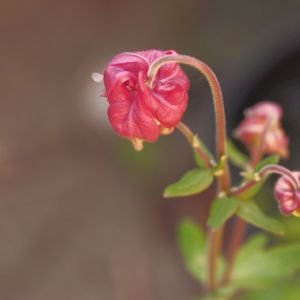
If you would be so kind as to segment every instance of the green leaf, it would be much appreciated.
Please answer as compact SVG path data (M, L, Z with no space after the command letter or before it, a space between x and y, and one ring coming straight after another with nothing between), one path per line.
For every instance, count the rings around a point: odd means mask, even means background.
M232 298L236 292L237 291L236 288L228 285L226 286L222 286L213 292L211 292L205 296L193 299L194 300L227 300L232 299Z
M213 229L217 229L225 223L237 210L239 205L239 201L236 199L232 197L222 197L224 198L219 198L214 201L211 208L210 215L208 220L207 225Z
M212 154L201 139L196 135L194 137L194 143L208 156L211 161L214 161L213 155ZM195 149L194 152L194 158L197 165L198 166L201 168L207 169L207 167L204 161L199 155L196 151Z
M261 280L262 274L269 271L265 269L270 267L270 262L265 259L264 247L267 242L267 236L259 234L253 236L243 245L239 251L235 261L232 277L232 284L241 288L248 289L254 289L263 287L267 283Z
M245 174L245 177L254 178L254 174L258 172L264 167L271 164L277 164L281 158L277 155L272 155L265 158L260 162L257 165L254 170L254 171ZM253 186L251 188L240 194L239 194L238 198L243 199L248 199L254 197L262 188L266 182L269 177L269 175L259 181Z
M278 274L278 276L286 276L300 269L300 244L298 243L299 244L294 244L274 247L267 253L271 258L273 262L273 269L274 273Z
M277 300L299 300L299 290L300 282L299 278L289 278L288 280L282 281L281 281L279 285L278 282L276 282L270 286L266 287L264 290L254 291L248 292L245 296L245 294L240 298L237 299L242 300L264 300L268 299Z
M185 219L179 224L177 232L177 241L186 266L192 275L199 281L204 281L206 268L206 250L205 237L203 232L199 226L194 222L188 219Z
M277 237L277 240L286 242L299 241L300 233L300 218L287 218L286 216L282 216L280 219L286 231L286 234L283 236Z
M239 199L244 200L251 198L253 198L262 188L266 182L268 176L259 181L250 188L245 191L244 192L239 194L238 197ZM247 182L243 183L246 184Z
M240 206L237 212L237 215L244 220L249 223L255 226L275 234L281 235L284 234L284 229L281 223L277 220L267 216L263 213L259 207L258 205L253 202L248 201L246 202L241 201Z
M229 158L233 165L239 168L244 169L247 164L248 164L248 160L247 156L237 149L232 140L228 139L227 142L227 151Z
M269 240L269 238L266 234L260 233L258 234L256 234L250 237L244 245L240 248L237 258L237 264L240 260L242 262L248 258L250 256L254 254L252 253L257 253L261 252L264 247L265 247Z
M259 171L264 167L271 164L278 164L280 160L280 156L278 155L273 155L269 156L265 158L258 163L255 168L255 172L258 172Z
M241 288L254 289L258 289L280 281L281 284L283 279L300 269L300 244L276 246L272 248L266 249L264 248L265 238L252 239L243 246L237 256L232 276L232 284Z
M203 283L207 283L207 245L204 233L200 227L196 223L189 219L185 219L180 222L177 231L177 242L185 263L185 265L188 270L195 279ZM217 279L221 280L224 272L225 266L225 262L223 257L219 256L217 263Z
M213 176L209 170L199 169L193 169L185 174L182 178L178 181L168 186L167 187L164 192L164 197L174 197L187 196L197 194L205 190L212 184L213 180Z

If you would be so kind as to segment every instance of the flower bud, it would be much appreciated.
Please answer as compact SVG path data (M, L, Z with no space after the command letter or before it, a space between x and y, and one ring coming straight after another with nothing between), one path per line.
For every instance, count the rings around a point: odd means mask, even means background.
M288 157L288 145L289 141L281 126L282 110L280 106L275 103L267 101L258 103L244 112L245 117L234 132L234 136L247 146L250 152L262 142L262 154L277 154L284 158Z
M275 186L274 191L275 196L279 204L279 207L282 213L287 215L292 214L296 216L300 217L300 187L299 189L300 183L300 172L292 172L295 177L299 182L299 186L295 188L295 184L291 181L291 179L286 176L281 176L283 177L279 178Z
M105 90L105 95L109 103L108 114L109 120L114 130L120 135L133 141L136 149L141 150L143 141L154 142L160 134L170 133L175 126L179 123L187 106L189 82L187 77L178 65L174 63L170 63L162 66L158 72L151 90L147 84L147 72L151 64L157 59L163 56L177 54L172 50L167 51L153 50L148 51L130 52L122 53L114 57L110 63L105 68L103 75Z

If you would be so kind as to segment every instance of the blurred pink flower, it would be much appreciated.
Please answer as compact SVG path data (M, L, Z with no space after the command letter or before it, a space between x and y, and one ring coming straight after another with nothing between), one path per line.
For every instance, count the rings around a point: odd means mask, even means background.
M178 65L174 63L167 64L161 67L155 79L152 91L147 84L147 72L151 64L157 59L163 56L177 54L172 50L165 51L155 50L146 50L148 51L131 52L127 52L116 55L106 67L103 74L105 93L109 103L108 113L109 121L116 132L123 137L130 139L138 150L141 150L143 141L154 142L161 133L164 134L171 132L181 119L186 109L188 97L189 82L187 77Z
M300 216L300 188L295 186L289 178L285 176L283 176L278 179L274 189L275 196L279 204L279 207L282 213L287 214L293 214L297 216ZM299 186L300 184L300 172L293 172L294 176L296 177L299 182Z
M281 126L282 110L280 106L275 103L266 101L257 104L245 111L245 117L234 132L234 136L247 146L250 152L262 142L262 150L263 154L277 154L284 158L288 157L288 147L289 141Z

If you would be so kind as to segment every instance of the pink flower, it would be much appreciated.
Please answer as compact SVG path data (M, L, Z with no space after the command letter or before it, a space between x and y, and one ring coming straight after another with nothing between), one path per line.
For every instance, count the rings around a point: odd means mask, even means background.
M282 213L287 214L293 214L296 216L300 217L300 188L295 186L292 181L288 177L284 176L282 176L277 182L274 190L275 196L279 204L279 207ZM293 172L294 176L296 177L299 182L299 186L300 184L300 172Z
M265 101L257 104L245 111L245 117L234 132L234 136L247 146L250 152L262 142L262 150L263 154L277 154L284 158L288 157L288 147L289 141L281 126L282 110L280 106L272 102Z
M143 141L154 142L161 133L164 134L171 132L181 119L186 109L188 96L189 81L184 73L178 65L174 63L167 64L161 67L155 79L152 91L147 84L147 72L151 64L157 59L163 56L177 54L172 50L167 51L153 50L133 52L127 52L116 55L106 67L103 74L105 90L105 95L109 101L108 115L110 123L116 132L123 137L130 139L137 150L141 150Z

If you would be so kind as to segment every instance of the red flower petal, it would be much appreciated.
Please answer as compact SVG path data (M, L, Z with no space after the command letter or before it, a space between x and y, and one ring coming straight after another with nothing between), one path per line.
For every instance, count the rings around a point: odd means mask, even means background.
M275 186L274 191L275 196L279 204L279 207L282 213L287 214L291 214L295 212L296 211L300 210L300 191L295 191L293 184L290 181L287 177L283 176L279 178ZM293 173L298 179L300 183L300 172L293 172Z
M147 72L151 64L158 58L166 55L175 54L177 53L174 51L149 50L130 53L123 53L116 56L113 59L104 70L104 83L106 91L106 96L109 102L108 114L111 125L121 136L131 139L138 138L147 141L154 141L158 138L160 127L171 128L175 127L182 117L187 105L189 82L186 76L178 65L173 63L162 66L155 79L152 91L147 85Z
M245 111L245 117L234 132L234 136L247 146L250 152L257 146L264 134L264 139L263 150L264 154L278 154L285 158L288 156L288 147L289 141L285 133L281 127L282 110L280 106L274 103L267 101L256 104Z

